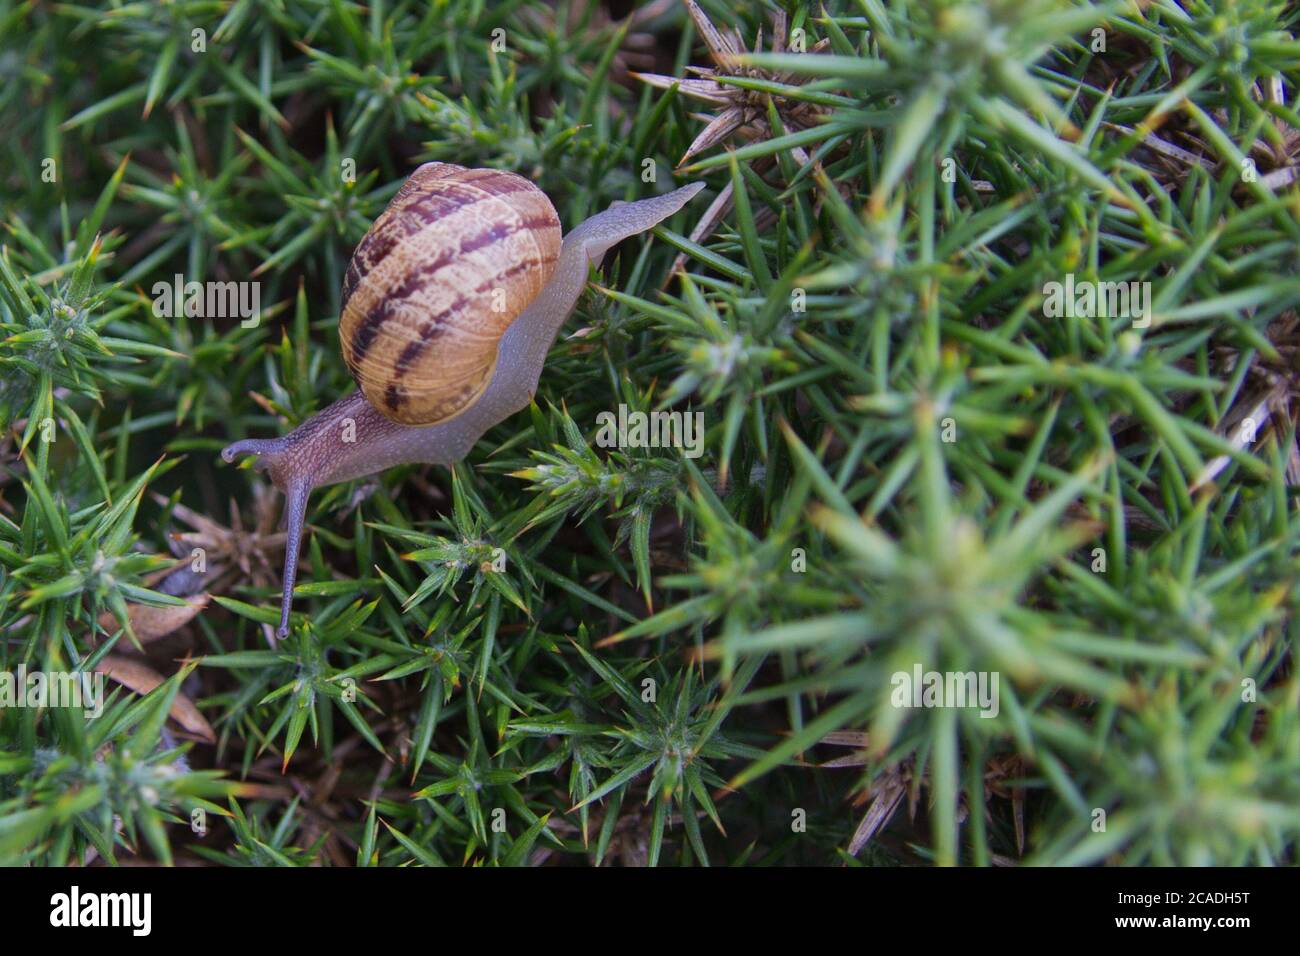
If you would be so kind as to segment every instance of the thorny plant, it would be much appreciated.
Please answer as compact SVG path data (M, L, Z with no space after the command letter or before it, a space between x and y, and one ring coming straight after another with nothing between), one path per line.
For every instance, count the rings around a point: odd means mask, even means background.
M973 863L1295 863L1300 824L1296 554L1296 345L1300 222L1297 10L1272 0L792 2L654 1L620 20L588 0L481 2L42 4L0 3L0 670L101 671L118 686L101 718L62 708L0 707L0 860L27 863L186 859L226 865ZM272 499L252 472L214 467L217 450L235 437L282 432L352 387L334 342L342 274L351 248L415 164L431 158L511 169L538 180L569 225L599 207L665 190L673 174L707 181L712 198L608 258L549 358L534 408L502 423L456 469L406 467L318 495L296 590L309 625L270 647L280 549ZM698 462L675 448L599 448L596 415L618 408L704 413L708 432ZM1000 713L895 706L893 680L913 669L1000 675ZM261 283L261 321L155 312L153 286L184 279ZM1049 285L1149 282L1142 312L1045 311Z

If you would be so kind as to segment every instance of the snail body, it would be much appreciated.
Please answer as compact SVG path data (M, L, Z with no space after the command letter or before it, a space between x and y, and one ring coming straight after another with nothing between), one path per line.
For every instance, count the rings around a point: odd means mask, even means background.
M308 497L311 489L363 477L406 463L454 464L467 454L486 430L530 404L551 344L585 287L588 270L616 243L650 229L682 208L704 185L695 183L658 197L613 206L578 225L561 240L559 220L549 199L529 181L512 173L429 162L414 172L358 245L345 275L340 335L344 359L360 388L330 405L282 438L235 441L220 453L226 462L250 453L286 497L287 534L279 636L286 634Z

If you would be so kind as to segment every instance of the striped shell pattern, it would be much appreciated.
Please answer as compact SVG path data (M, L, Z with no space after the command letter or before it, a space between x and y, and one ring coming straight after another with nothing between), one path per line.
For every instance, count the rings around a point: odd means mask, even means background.
M492 379L499 337L549 282L561 249L559 217L546 195L525 178L508 172L431 162L416 169L358 245L344 278L340 336L343 357L368 402L386 417L405 425L428 425L451 419L474 403Z

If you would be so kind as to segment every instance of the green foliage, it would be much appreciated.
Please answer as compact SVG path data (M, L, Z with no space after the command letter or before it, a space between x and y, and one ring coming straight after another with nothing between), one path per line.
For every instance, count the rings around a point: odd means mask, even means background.
M71 708L0 707L0 861L27 863L195 859L223 865L401 865L962 863L1295 864L1300 830L1300 687L1297 683L1296 329L1300 329L1300 54L1294 5L1254 0L1092 4L1083 0L724 3L645 8L616 23L598 3L194 0L161 4L0 2L0 580L0 671L102 671L112 654L153 667L160 681L115 689L100 717ZM548 358L534 407L497 426L455 469L407 466L316 494L289 640L267 646L277 616L280 548L256 472L221 466L215 452L235 438L280 434L353 387L336 347L341 284L351 250L415 165L432 159L518 170L550 194L567 228L607 205L703 178L711 194L607 259ZM703 457L672 447L603 447L598 415L626 410L704 415ZM262 321L156 312L154 285L186 281L261 282ZM897 707L894 676L922 670L998 675L1000 709ZM1149 282L1145 315L1051 311L1050 286ZM729 197L715 227L708 200Z

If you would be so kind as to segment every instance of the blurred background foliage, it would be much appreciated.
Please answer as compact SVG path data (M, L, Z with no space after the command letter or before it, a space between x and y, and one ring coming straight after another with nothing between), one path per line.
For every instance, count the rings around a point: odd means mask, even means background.
M1300 304L1296 5L1263 0L1091 3L1074 0L846 0L823 3L254 0L0 3L0 669L100 670L115 690L101 718L66 709L0 708L0 861L46 864L142 859L228 865L1294 863L1300 827L1300 724L1297 720L1296 307ZM550 356L534 409L498 425L457 468L405 467L315 496L292 638L272 647L281 554L276 495L252 471L219 466L217 451L234 438L279 434L352 388L336 342L341 277L352 248L415 164L432 159L518 170L548 191L567 226L608 205L702 178L711 189L671 222L609 257ZM704 412L706 450L598 448L596 414L619 407ZM892 674L924 670L998 672L1001 712L891 707ZM153 314L153 287L184 280L260 281L262 321ZM1151 283L1150 319L1044 315L1045 285L1077 280Z

